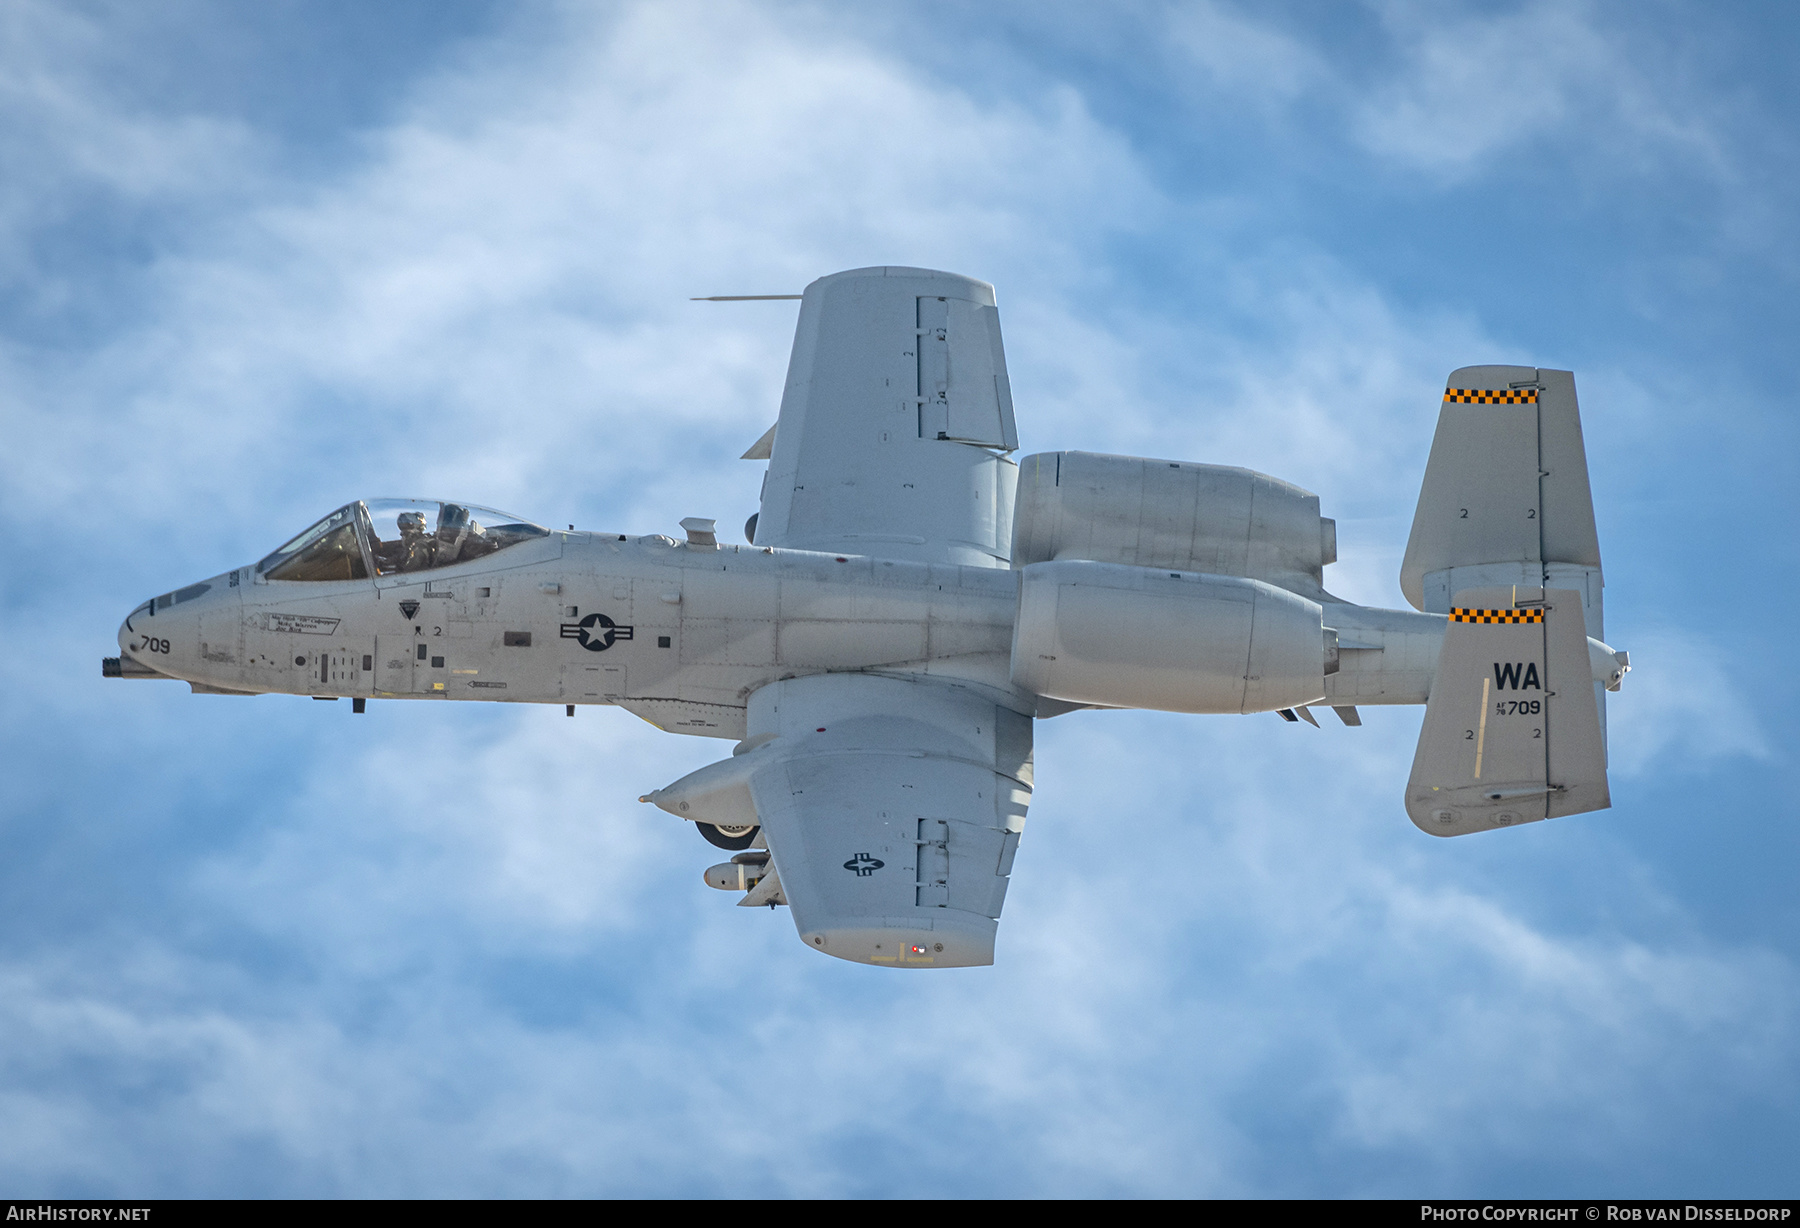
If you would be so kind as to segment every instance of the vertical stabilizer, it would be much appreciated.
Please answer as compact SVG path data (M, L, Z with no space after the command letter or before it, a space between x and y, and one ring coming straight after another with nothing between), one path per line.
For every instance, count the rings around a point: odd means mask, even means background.
M1432 835L1456 835L1610 807L1603 734L1578 591L1514 587L1465 589L1455 596L1406 794L1407 812L1417 826Z
M1459 368L1449 378L1401 572L1402 591L1415 608L1432 613L1447 613L1455 593L1467 587L1508 585L1575 589L1581 596L1587 636L1604 641L1601 563L1574 377L1567 371L1496 365Z

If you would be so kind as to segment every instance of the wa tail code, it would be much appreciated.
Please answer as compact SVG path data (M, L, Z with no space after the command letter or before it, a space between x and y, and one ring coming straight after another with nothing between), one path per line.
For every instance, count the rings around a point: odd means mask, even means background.
M1542 689L1536 663L1494 663L1495 689Z

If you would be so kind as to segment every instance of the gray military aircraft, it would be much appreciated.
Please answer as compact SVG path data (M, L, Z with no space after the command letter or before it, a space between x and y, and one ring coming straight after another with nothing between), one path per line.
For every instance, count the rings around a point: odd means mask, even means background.
M1465 367L1450 375L1400 577L1413 611L1359 607L1327 593L1322 569L1336 560L1335 524L1306 489L1240 467L1073 452L1021 458L993 288L967 276L881 266L831 274L806 287L778 421L744 456L770 462L746 546L718 542L713 520L684 519L685 538L554 530L468 502L376 498L340 507L260 560L145 601L124 620L109 677L185 679L196 693L367 699L470 700L621 707L665 731L735 740L732 755L643 796L736 856L703 875L750 906L788 904L803 943L836 958L901 968L987 965L1032 791L1033 721L1084 708L1140 708L1185 713L1271 713L1316 724L1316 707L1355 727L1362 705L1426 705L1404 806L1423 832L1454 836L1608 807L1603 691L1617 689L1629 659L1603 642L1602 573L1574 382L1570 372L1514 366Z

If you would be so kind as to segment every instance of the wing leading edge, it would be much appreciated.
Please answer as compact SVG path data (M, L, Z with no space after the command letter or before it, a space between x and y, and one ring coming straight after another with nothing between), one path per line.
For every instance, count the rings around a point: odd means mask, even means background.
M960 688L935 681L830 673L772 684L749 697L749 742L758 743L747 781L781 887L803 942L817 950L846 960L887 966L940 967L988 965L1031 790L1031 720Z

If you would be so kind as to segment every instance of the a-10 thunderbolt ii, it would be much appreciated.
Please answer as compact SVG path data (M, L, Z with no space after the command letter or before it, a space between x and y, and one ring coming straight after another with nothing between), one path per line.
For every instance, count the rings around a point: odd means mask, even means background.
M828 275L805 288L778 422L745 455L770 462L745 546L717 542L712 520L684 519L685 538L553 530L466 502L375 498L339 508L259 561L164 594L130 612L105 672L128 678L178 678L209 694L374 698L619 706L667 731L734 741L732 754L644 797L737 856L704 872L709 885L743 892L742 906L788 904L804 944L845 960L899 967L988 965L1033 786L1033 721L1082 708L1140 708L1182 713L1276 713L1293 722L1328 707L1348 726L1368 704L1426 705L1404 806L1428 834L1461 835L1608 807L1603 691L1617 688L1628 659L1603 643L1601 567L1573 375L1518 365L1465 367L1450 374L1400 577L1411 611L1360 607L1327 593L1322 570L1336 559L1335 525L1309 491L1250 469L1068 451L1011 458L1018 441L993 287L965 276L884 266Z

